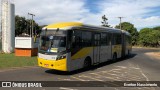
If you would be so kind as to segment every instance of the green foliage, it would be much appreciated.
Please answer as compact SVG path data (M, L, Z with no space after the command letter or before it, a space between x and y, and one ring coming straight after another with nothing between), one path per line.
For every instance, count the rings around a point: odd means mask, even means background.
M159 30L160 32L160 26L155 27L152 29L156 30Z
M155 28L144 28L140 30L139 35L139 39L138 40L140 45L146 46L157 47L159 46L160 40L160 31L159 30L155 30Z
M27 26L26 23L27 25L25 18L23 17L21 17L17 15L15 17L15 34L16 36L22 34L23 32L27 32L27 31L26 28L27 30Z
M1 54L2 46L2 40L0 38L0 52Z
M31 25L32 20L28 19L24 18L26 17L21 17L17 15L15 17L15 35L18 36L22 34L22 33L26 33L26 34L30 35ZM34 36L36 33L40 28L38 24L33 20L34 29L33 33L34 31Z
M121 23L121 29L124 30L128 31L131 35L132 37L132 45L137 45L138 40L137 42L138 38L138 32L136 28L135 29L134 25L128 22L125 22ZM120 25L116 25L118 26L114 27L119 29L120 27Z
M15 54L14 53L10 54L1 54L0 52L0 63L1 61L0 65L0 69L2 69L14 67L18 67L31 66L36 66L37 64L37 57L36 56L34 57L19 57L15 56Z
M103 15L102 18L102 23L101 21L102 25L102 26L106 27L110 27L110 24L109 26L107 20L108 22L108 17L107 19L105 15Z

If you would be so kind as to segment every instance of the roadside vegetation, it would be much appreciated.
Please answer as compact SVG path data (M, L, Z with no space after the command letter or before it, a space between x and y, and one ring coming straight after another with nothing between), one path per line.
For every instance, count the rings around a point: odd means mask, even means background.
M135 29L134 25L128 22L124 22L120 25L122 26L122 30L126 30L127 31L131 34L132 38L132 45L134 46L149 47L160 47L160 26L155 27L151 28L143 28L138 32L136 28ZM119 28L119 25L117 25L116 28Z
M24 17L22 17L18 15L16 15L15 18L15 36L23 36L23 35L27 36L28 35L29 36L30 35L30 31L32 27L31 28L32 22L32 20L31 19L27 19ZM34 29L33 30L33 34L36 35L40 34L42 27L46 26L44 25L41 26L39 25L38 24L34 19L33 21L33 25Z
M0 38L0 52L2 49L2 43Z
M143 28L138 32L137 28L134 26L135 25L129 22L122 22L121 25L121 29L124 30L128 31L131 35L132 37L132 44L133 46L144 47L160 47L160 26L158 26L151 28ZM102 17L102 26L107 27L111 27L108 23L108 19L104 14ZM120 24L118 25L117 25L114 27L120 29Z
M37 57L19 57L15 56L12 52L12 54L6 54L0 53L0 69L9 68L13 67L17 67L32 66L36 66L37 64Z

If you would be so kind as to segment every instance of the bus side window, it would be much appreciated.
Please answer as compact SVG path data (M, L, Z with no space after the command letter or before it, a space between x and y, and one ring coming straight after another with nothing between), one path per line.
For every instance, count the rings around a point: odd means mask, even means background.
M120 43L122 43L122 39L120 34L115 33L114 35L113 33L112 40L112 45L122 44Z
M126 35L126 41L129 45L130 44L132 43L131 38L131 37Z
M71 30L70 29L67 33L67 49L70 49L71 48L72 38L73 31Z
M108 37L107 33L102 33L101 36L101 46L105 46L108 45L107 35Z
M112 37L111 41L112 39L112 45L113 45L117 44L114 42L116 42L115 37L116 39L116 35L112 33L111 37Z
M88 47L92 45L92 40L91 42L92 37L92 33L90 32L83 31L82 34L82 39L81 46L84 47Z
M111 45L112 34L110 33L108 33L107 36L108 37L107 41L107 45Z
M81 47L81 43L80 45L82 39L81 38L81 32L79 31L74 31L74 34L72 40L72 47L75 48L80 48ZM74 42L73 40L74 37Z
M122 38L121 35L122 34L117 34L116 40L116 44L122 44L122 39L120 38Z

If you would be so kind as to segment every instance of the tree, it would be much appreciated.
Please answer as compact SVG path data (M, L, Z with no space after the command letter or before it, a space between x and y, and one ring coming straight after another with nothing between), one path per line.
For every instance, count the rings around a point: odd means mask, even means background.
M26 21L24 17L21 17L17 15L15 17L15 34L16 36L22 34L24 32L26 32L25 28L26 30L27 26L26 28Z
M121 29L127 31L131 34L132 38L132 45L137 45L138 36L138 32L136 28L135 29L134 25L128 22L125 22L121 23ZM120 29L120 25L116 25L116 27L114 27Z
M138 41L140 45L147 46L155 47L159 46L160 36L160 31L156 30L153 29L155 28L145 28L141 29L139 33L139 37Z
M30 35L31 25L31 21L33 21L29 19L25 19L25 17L21 17L17 15L15 17L15 35L18 36L22 34L22 33L26 33L26 34ZM37 30L41 29L40 28L38 24L33 20L34 31L33 32L35 36L37 34Z
M40 34L40 32L39 32L41 28L38 24L39 23L36 23L33 19L33 35ZM28 34L30 34L30 32L32 29L31 25L32 27L32 20L31 19L27 19L26 22L29 24L27 26L28 30Z
M160 32L160 26L155 27L152 29L156 30L159 30Z
M110 27L110 24L109 26L107 20L108 22L108 17L107 19L105 15L103 15L102 18L102 23L101 21L102 25L102 26L106 27Z
M36 30L36 34L39 35L40 35L41 32L43 27L47 26L48 25L41 25L37 28L40 28Z

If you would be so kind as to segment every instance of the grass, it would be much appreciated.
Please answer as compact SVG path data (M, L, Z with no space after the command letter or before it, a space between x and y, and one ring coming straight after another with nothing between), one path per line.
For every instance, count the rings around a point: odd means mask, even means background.
M2 50L2 46L1 39L0 40L0 52Z
M37 64L37 57L36 56L34 57L18 57L14 55L14 53L10 54L0 54L0 69L10 68L14 67L18 67L31 66L36 66Z

